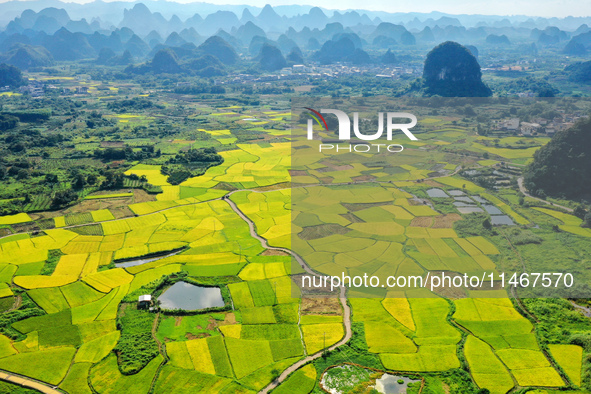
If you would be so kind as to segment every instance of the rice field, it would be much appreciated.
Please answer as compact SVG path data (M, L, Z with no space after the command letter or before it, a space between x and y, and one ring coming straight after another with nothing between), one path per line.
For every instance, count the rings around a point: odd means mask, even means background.
M289 277L300 269L289 256L268 252L250 234L248 226L221 197L236 189L229 197L254 224L256 232L270 244L294 250L315 270L326 275L375 275L382 280L391 275L424 275L433 271L484 273L507 261L508 253L495 237L463 233L456 225L466 216L447 212L420 192L426 188L436 187L484 197L520 225L531 226L531 210L454 174L426 180L436 166L453 173L460 163L448 163L439 149L463 134L464 129L443 129L428 142L417 143L395 162L351 159L361 155L347 154L319 158L306 154L317 141L238 144L231 128L200 129L229 149L222 152L224 163L178 185L169 185L158 164L136 164L125 173L146 177L149 183L163 189L154 201L130 203L133 193L94 194L86 199L122 199L131 211L123 219L115 208L87 212L65 211L49 219L55 227L31 236L14 235L0 240L0 297L9 298L23 290L40 313L10 324L21 340L0 336L0 368L51 383L71 392L90 393L89 381L98 393L148 391L153 380L155 392L258 392L291 364L340 341L346 333L340 309L302 311L303 304ZM542 351L531 322L519 313L508 298L448 298L405 286L394 290L379 289L367 299L362 292L349 294L353 322L360 327L353 340L366 357L393 371L437 373L460 368L461 351L476 386L501 394L515 387L564 387L565 383ZM161 314L153 327L170 361L164 365L162 355L154 355L136 375L124 375L114 351L121 345L120 316L142 293L157 295L156 287L162 278L186 274L198 283L220 285L233 310L182 316ZM574 385L581 385L583 350L576 345L548 345L549 352ZM315 389L319 375L313 363L298 369L274 391L280 393L308 393ZM561 223L560 230L589 237L575 216L544 208L533 210ZM471 147L515 161L527 160L537 147L522 149L491 148L475 142ZM34 213L0 217L0 227L32 222ZM291 114L280 111L266 111L255 124L288 120ZM231 107L212 114L221 121L243 118L242 109ZM149 263L126 267L117 266L119 262L154 257ZM135 123L149 121L123 114L117 120ZM285 130L256 130L276 136L286 136ZM192 141L184 137L168 145L185 146ZM481 166L494 166L497 160L477 160ZM468 333L463 344L461 327ZM304 154L291 154L296 147Z

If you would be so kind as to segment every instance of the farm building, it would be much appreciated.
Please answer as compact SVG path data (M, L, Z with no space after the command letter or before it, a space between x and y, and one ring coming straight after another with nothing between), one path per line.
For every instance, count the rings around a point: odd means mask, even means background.
M138 309L144 308L148 308L151 306L152 298L151 300L151 295L140 295L138 299Z

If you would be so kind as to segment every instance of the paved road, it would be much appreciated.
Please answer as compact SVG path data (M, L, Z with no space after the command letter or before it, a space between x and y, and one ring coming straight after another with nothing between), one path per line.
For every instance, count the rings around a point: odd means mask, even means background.
M278 378L260 391L260 394L267 394L281 383L286 380L289 375L304 365L322 356L324 350L332 351L338 347L343 345L349 341L352 335L351 320L351 310L347 302L346 293L346 289L343 285L340 289L339 299L343 308L343 323L345 327L345 334L341 340L326 349L321 350L314 354L310 355L295 363L282 372ZM232 192L223 198L238 215L248 224L251 236L259 240L262 246L267 249L281 251L289 254L295 258L303 269L311 275L319 275L308 266L304 259L296 253L286 248L269 246L267 240L259 235L256 231L255 223L243 213L234 202L229 199Z
M519 177L517 180L520 191L526 196L528 197L544 203L545 204L560 208L565 210L569 212L573 212L573 209L547 201L529 194L525 187L523 183L524 179L523 177Z
M43 393L48 394L63 394L63 392L57 389L53 386L49 384L26 377L5 371L0 371L0 379L6 381L25 387L37 390Z

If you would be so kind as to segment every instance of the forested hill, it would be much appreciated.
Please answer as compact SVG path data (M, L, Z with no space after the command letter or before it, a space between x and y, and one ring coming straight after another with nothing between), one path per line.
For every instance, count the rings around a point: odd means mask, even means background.
M578 122L571 128L558 132L550 142L535 153L534 160L528 167L525 174L525 180L526 186L532 193L537 194L564 197L575 200L588 199L591 195L591 155L591 119L587 118Z

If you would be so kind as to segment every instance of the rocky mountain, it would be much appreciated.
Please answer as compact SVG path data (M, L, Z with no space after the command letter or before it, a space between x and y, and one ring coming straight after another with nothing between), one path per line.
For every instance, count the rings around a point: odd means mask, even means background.
M156 53L151 63L151 66L154 73L177 73L181 71L179 64L178 59L174 51L167 48L161 50Z
M21 44L15 46L8 52L0 56L0 62L6 63L17 67L22 70L26 70L31 68L51 66L53 63L53 58L47 49L39 46L33 46Z
M273 71L278 70L284 68L287 64L285 59L282 54L280 49L274 46L267 43L264 43L261 49L261 51L257 58L259 66L266 71Z
M225 40L218 36L212 36L203 43L197 49L201 54L206 55L211 55L215 57L221 61L225 65L230 65L235 64L238 60L238 56L236 52Z
M313 58L323 64L328 64L338 62L352 62L357 64L367 63L369 60L369 56L366 52L359 48L355 48L354 44L348 37L344 37L336 41L330 40L324 43L319 51L314 54Z
M265 31L250 21L248 21L243 25L238 28L234 36L240 39L242 43L247 44L251 42L253 37L257 36L266 37Z
M487 97L492 95L491 90L482 82L480 66L475 58L467 48L455 42L448 41L437 46L428 53L424 64L423 79L426 93L432 95L438 95L446 97Z
M509 39L506 35L499 35L491 34L486 37L486 43L491 45L500 46L510 45L511 43Z
M389 49L388 50L385 54L380 57L380 62L386 64L395 64L397 61L397 59L394 53Z
M42 44L51 54L55 60L77 60L87 58L92 58L96 56L96 52L93 47L89 44L87 37L81 33L73 33L64 28L60 28L54 35L45 37Z

